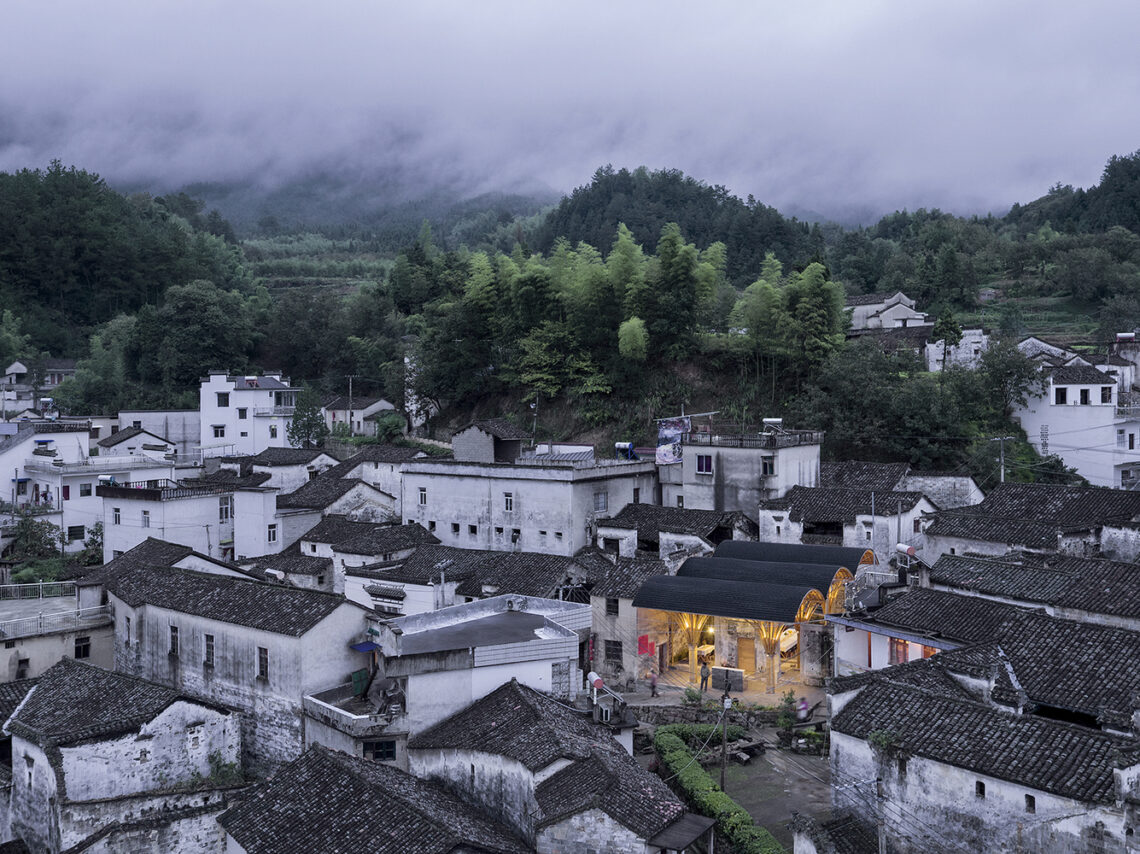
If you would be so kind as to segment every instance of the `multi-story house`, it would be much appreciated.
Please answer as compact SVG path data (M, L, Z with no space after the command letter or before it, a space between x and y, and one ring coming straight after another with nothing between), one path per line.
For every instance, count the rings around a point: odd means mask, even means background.
M202 380L200 391L200 447L204 457L256 454L269 447L290 447L287 433L300 389L290 385L288 378L278 373L258 376L233 376L223 372L213 372Z

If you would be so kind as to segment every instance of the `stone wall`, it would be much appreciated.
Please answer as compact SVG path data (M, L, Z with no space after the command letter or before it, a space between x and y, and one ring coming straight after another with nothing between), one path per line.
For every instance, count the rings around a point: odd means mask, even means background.
M599 809L591 809L540 829L535 840L537 854L644 854L648 849L645 841Z
M168 809L157 809L155 814L133 821L108 823L86 840L82 849L87 854L152 854L156 852L177 852L181 854L219 854L225 850L225 833L215 818L231 804L227 800L206 798L203 804L190 807L188 799L181 808L172 803ZM203 799L195 797L196 802Z

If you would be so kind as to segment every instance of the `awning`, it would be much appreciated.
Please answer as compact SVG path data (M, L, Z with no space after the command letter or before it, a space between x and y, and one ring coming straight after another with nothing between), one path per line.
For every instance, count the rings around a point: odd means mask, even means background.
M380 645L372 641L365 641L362 642L350 644L350 648L356 651L363 652L369 652L382 649Z
M682 851L694 842L711 827L715 824L715 819L686 812L681 818L660 832L648 841L650 845L672 850Z

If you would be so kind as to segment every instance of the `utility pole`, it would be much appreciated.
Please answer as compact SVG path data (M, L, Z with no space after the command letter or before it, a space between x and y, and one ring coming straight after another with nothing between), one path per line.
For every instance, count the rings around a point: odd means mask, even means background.
M887 854L887 845L885 811L885 802L886 800L882 778L881 777L876 780L876 791L878 804L877 819L878 849L879 854Z
M1012 441L1017 437L1009 436L1003 436L990 439L990 441L995 441L1000 443L1000 482L1005 483L1004 443L1006 441Z
M732 701L729 694L728 685L728 675L726 672L725 688L725 692L722 697L722 740L720 786L721 790L724 791L727 759L727 729L728 721L727 714L732 705Z
M351 375L347 375L349 381L348 404L348 420L349 432L350 438L353 434L353 417L352 413L353 395L353 380L358 375Z

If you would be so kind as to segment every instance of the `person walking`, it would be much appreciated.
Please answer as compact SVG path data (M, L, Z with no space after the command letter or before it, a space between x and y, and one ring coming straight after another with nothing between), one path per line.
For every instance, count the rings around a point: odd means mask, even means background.
M658 697L657 685L658 679L657 674L655 670L651 670L649 676L649 683L651 691L651 697Z
M702 661L700 672L700 690L702 693L706 691L708 684L710 674L710 670L707 661Z

